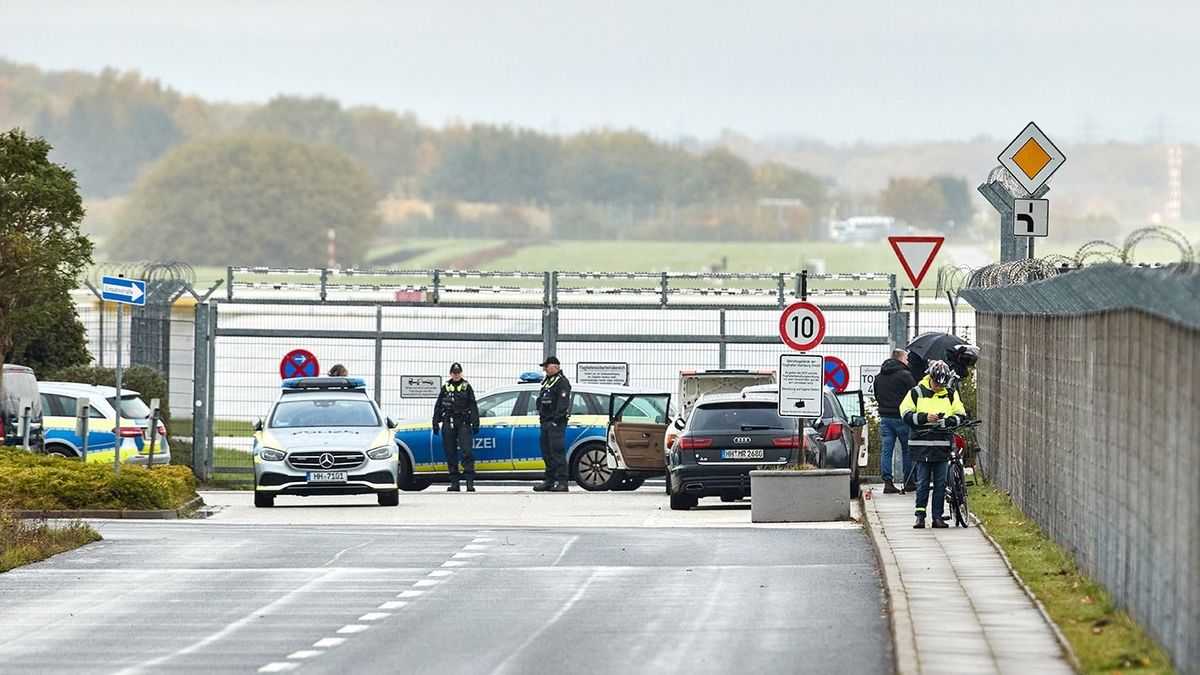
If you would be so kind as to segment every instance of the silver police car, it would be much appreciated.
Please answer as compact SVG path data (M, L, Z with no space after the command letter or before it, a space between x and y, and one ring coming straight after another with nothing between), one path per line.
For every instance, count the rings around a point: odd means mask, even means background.
M398 456L393 434L395 422L384 417L375 402L368 396L363 379L340 377L310 377L284 380L280 395L265 421L256 422L253 448L255 507L273 507L275 496L281 494L305 496L317 495L377 494L380 506L398 506Z

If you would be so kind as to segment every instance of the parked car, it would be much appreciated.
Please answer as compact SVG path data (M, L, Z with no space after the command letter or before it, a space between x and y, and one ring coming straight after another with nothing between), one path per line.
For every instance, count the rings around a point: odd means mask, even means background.
M150 461L149 428L152 411L142 399L139 392L122 388L120 400L123 434L116 431L116 389L112 387L76 383L42 382L41 387L41 399L45 417L45 453L53 455L74 458L83 458L83 440L76 430L77 400L86 398L89 402L87 463L112 463L119 445L120 462L145 465ZM170 446L165 425L159 420L156 425L153 461L154 466L169 464L171 460Z
M306 496L325 495L376 494L380 506L397 506L399 502L398 485L398 455L393 439L394 422L383 415L374 400L367 395L365 383L361 378L334 377L305 377L284 380L279 397L264 420L255 421L253 447L255 507L272 507L277 494Z
M795 417L780 417L778 410L778 394L763 393L710 394L697 401L676 442L667 454L667 491L673 511L685 511L697 505L701 497L720 497L722 501L732 502L750 495L750 472L761 467L800 465L804 457L801 450L809 441L804 435L815 431L802 428Z
M476 480L500 479L530 480L543 478L544 468L539 442L540 427L536 409L536 399L541 380L541 373L529 372L521 375L517 384L501 387L479 396L480 430L474 439ZM607 444L610 404L614 396L645 393L631 387L614 385L572 384L571 418L565 433L564 446L571 478L585 490L631 490L641 486L644 476L609 466ZM431 426L432 409L428 419L400 423L394 436L401 451L401 488L405 490L423 490L433 483L448 481L448 467L440 436L433 436ZM669 395L657 400L662 406L663 428L668 411Z
M28 434L29 450L40 451L43 445L43 411L39 391L39 384L32 369L24 366L3 363L0 384L0 445L23 446L25 442L25 424L23 420L25 407L29 407L28 424Z
M862 434L866 424L863 414L863 396L861 391L848 391L837 393L825 386L823 393L822 417L813 422L812 428L815 433L808 448L811 463L828 468L848 468L852 471L850 489L852 499L858 497L860 488L859 470L868 463L867 444ZM778 395L778 384L748 386L743 392Z

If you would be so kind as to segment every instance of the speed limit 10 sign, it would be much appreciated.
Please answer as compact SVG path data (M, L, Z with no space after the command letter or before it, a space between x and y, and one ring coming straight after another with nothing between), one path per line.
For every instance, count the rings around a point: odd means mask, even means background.
M799 351L807 351L815 348L821 343L825 335L826 327L824 315L818 307L808 302L798 302L790 305L783 311L779 324L779 331L782 341L790 348Z

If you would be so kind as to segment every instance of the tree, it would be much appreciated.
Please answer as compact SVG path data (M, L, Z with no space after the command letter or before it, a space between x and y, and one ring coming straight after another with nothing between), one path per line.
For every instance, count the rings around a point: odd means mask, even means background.
M119 219L112 254L129 259L176 259L199 265L249 264L287 266L325 264L328 228L336 229L337 261L344 265L360 263L379 230L375 185L370 174L346 155L334 149L271 136L245 135L192 142L169 153L136 182L129 202Z
M975 208L972 202L972 193L964 178L946 175L938 175L929 180L938 189L946 205L941 218L940 229L950 232L968 226L975 217Z
M0 360L6 361L15 355L33 356L43 364L68 365L84 356L78 348L83 338L83 328L75 316L68 293L78 285L80 273L92 264L92 244L79 230L84 211L73 172L49 160L50 144L41 138L30 138L23 130L15 129L0 135Z
M939 188L929 181L921 178L906 177L904 178L890 178L887 187L879 194L879 207L880 211L914 227L923 228L936 228L940 226L946 207L946 203Z

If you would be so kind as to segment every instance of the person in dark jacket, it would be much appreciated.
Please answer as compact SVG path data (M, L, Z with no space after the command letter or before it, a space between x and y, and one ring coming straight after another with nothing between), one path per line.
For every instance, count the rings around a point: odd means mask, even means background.
M930 495L930 480L933 480L932 501L932 528L946 528L947 524L941 520L945 502L945 483L954 437L954 429L967 420L967 414L956 390L949 388L955 378L951 367L943 361L931 361L928 368L928 374L901 402L900 411L905 421L913 430L910 445L917 470L917 485L914 529L925 528L926 511Z
M542 455L545 465L545 473L543 482L532 489L538 492L568 492L568 473L564 449L565 432L571 407L571 386L566 377L562 374L560 361L555 356L549 356L541 365L545 373L537 400L537 408L540 424L540 443Z
M912 478L912 462L909 450L910 429L900 416L899 407L902 400L916 384L908 368L908 352L900 347L892 351L891 357L882 364L881 369L874 382L874 396L878 404L880 416L880 432L882 441L881 464L881 476L884 482L884 494L894 494L900 492L893 482L893 452L895 444L900 442L904 482L903 491L915 491L916 485Z
M467 492L475 492L474 483L475 473L473 447L473 436L479 432L480 420L475 394L471 386L462 376L462 365L456 362L450 366L450 379L440 390L435 406L432 427L433 434L438 435L442 431L443 448L447 459L450 482L447 492L460 492L460 478L465 479ZM461 454L462 471L458 468Z

